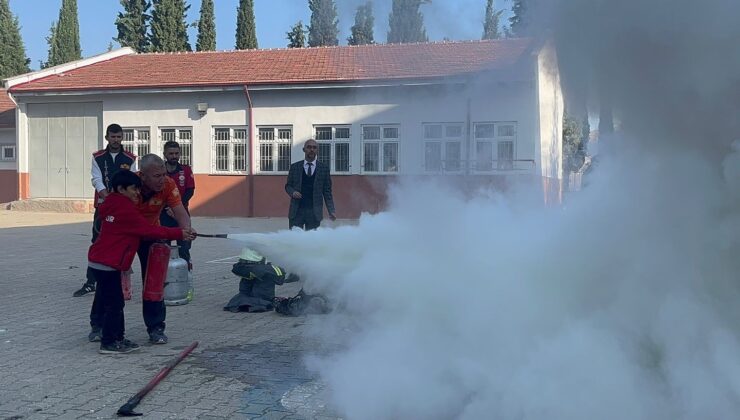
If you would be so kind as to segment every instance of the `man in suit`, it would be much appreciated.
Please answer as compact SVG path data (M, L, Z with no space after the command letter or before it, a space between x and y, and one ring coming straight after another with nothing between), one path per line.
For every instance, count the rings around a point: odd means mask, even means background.
M318 228L323 217L323 204L326 203L330 220L336 220L332 191L332 185L329 167L317 161L318 144L314 139L307 140L303 147L305 159L291 164L285 188L285 192L291 197L289 212L289 227L297 226L305 230L312 230Z

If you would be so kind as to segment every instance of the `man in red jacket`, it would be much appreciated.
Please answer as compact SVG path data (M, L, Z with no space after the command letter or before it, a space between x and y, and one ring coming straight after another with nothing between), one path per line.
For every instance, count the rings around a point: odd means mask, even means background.
M137 175L129 171L119 171L111 181L111 192L98 209L101 222L100 235L90 248L88 254L88 264L97 284L93 307L102 308L102 336L99 353L104 354L118 354L127 353L139 349L139 345L124 338L124 301L121 283L121 273L130 269L141 239L193 240L196 232L191 228L169 228L151 225L141 214L136 207L140 199L141 180Z

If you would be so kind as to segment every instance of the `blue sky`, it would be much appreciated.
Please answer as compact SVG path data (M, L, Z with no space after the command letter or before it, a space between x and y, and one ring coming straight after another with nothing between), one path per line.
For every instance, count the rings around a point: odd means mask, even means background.
M431 4L422 6L429 40L441 40L446 37L453 40L470 39L480 39L486 0L433 0ZM281 48L286 46L286 33L293 24L300 20L306 23L311 19L306 0L255 0L255 12L259 48ZM47 59L47 46L45 38L53 21L57 19L61 0L9 0L11 10L20 20L22 37L33 69L39 69L39 61ZM84 57L106 51L110 42L117 34L114 22L118 12L122 10L118 0L78 0L81 43ZM235 42L236 11L238 0L214 0L217 31L217 50L233 50ZM355 8L366 0L336 0L339 15L340 35L340 44L346 44L354 18ZM375 39L384 43L388 27L387 23L391 0L374 0L375 28ZM190 8L188 15L188 22L197 20L202 0L189 0ZM510 0L496 0L496 9L511 9ZM197 31L191 28L189 40L194 47Z

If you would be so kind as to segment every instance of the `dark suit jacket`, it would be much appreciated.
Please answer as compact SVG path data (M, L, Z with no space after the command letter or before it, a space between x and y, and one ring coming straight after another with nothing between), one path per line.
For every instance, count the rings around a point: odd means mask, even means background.
M335 210L332 193L332 185L329 168L325 165L315 160L316 166L314 179L313 198L313 209L317 221L323 220L323 205L325 201L327 208L330 213L335 214ZM292 198L292 194L295 190L301 192L302 183L302 179L304 175L304 160L299 161L291 164L285 187L285 191L291 198L289 212L289 218L293 219L296 215L300 204L300 200Z

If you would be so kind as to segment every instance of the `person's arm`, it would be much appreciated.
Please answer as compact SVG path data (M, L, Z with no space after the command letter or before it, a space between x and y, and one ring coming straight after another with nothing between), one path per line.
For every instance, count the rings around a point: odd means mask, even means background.
M191 226L191 222L190 217L184 206L181 203L177 206L170 208L173 213L173 217L177 222L179 226L184 228Z
M191 168L189 166L185 166L185 174L184 174L186 178L185 183L185 191L182 197L182 201L185 208L187 210L189 206L190 199L194 196L195 186L194 175Z
M194 196L194 192L195 188L191 188L187 188L184 193L182 197L182 203L186 210L188 208L190 199Z
M294 164L290 166L289 172L285 186L285 191L290 197L294 199L298 199L302 198L301 193L294 188L291 183L292 179L296 176L296 171L299 165Z
M104 198L107 193L107 189L103 181L102 172L96 160L93 156L92 160L91 171L91 182L93 186L100 196Z
M172 240L181 240L189 237L189 230L187 231L182 228L173 228L151 225L138 211L135 207L131 206L130 208L121 209L116 216L116 221L134 235L147 240L161 239Z
M336 220L336 212L333 199L332 190L332 183L330 173L327 167L326 174L326 181L324 184L323 195L325 203L327 207L328 213L331 220Z

